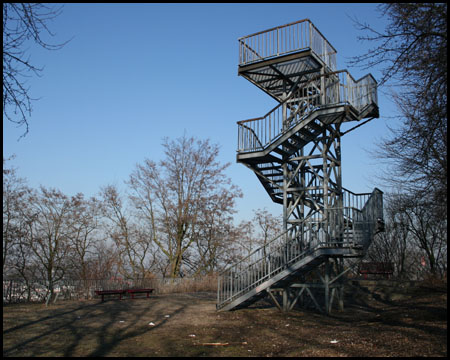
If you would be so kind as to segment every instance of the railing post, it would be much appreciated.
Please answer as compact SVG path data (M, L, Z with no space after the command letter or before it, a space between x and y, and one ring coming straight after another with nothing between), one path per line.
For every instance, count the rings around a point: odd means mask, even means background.
M11 303L12 299L12 294L13 280L10 280L9 293L9 303ZM7 292L8 294L8 291Z
M242 60L241 53L241 42L242 41L238 40L239 47L238 62L239 60L238 64L241 65L242 63L241 58Z
M277 27L276 31L277 29L277 57L279 54L279 28Z
M217 304L220 304L220 289L221 291L220 284L220 276L218 276L218 280L217 293Z
M233 295L233 273L234 272L230 271L230 299Z
M321 73L321 105L325 105L326 103L325 85L325 78L324 73L325 75L325 70L322 66L320 73Z

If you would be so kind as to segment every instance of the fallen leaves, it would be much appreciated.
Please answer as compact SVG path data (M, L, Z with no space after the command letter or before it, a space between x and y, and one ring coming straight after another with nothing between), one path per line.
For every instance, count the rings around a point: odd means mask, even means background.
M220 346L237 345L247 345L248 343L244 341L245 342L226 342L220 343L222 342L210 343L197 343L193 345L210 346Z

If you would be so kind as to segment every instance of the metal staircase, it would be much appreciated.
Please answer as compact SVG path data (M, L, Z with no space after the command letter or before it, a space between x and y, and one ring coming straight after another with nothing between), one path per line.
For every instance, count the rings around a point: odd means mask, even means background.
M317 222L312 219L308 222L307 229L304 233L304 243L308 244L302 248L302 242L294 239L286 243L284 236L290 229L280 234L265 245L257 249L245 258L231 266L220 274L218 288L217 310L230 310L237 307L244 307L265 296L270 287L282 287L301 274L305 274L322 264L328 256L351 257L363 257L375 234L382 230L382 212L382 193L378 188L369 194L355 194L347 190L343 223L342 241L324 241ZM357 207L360 203L364 203L361 209Z
M382 192L377 189L367 194L356 194L342 187L341 178L340 138L342 134L340 127L342 123L378 117L377 93L376 82L370 74L357 81L345 70L336 71L335 50L308 19L296 22L240 38L240 61L238 73L279 102L272 110L262 117L238 122L238 146L237 161L245 165L253 171L273 201L283 205L283 232L267 244L221 273L219 277L217 305L217 310L228 310L246 306L268 294L272 296L271 289L284 289L283 300L285 310L291 308L305 288L312 297L309 288L314 285L304 283L305 275L322 267L326 269L324 278L320 275L325 291L327 313L331 309L329 286L344 274L343 258L362 258L375 234L382 229ZM298 291L294 299L289 300L290 292L294 287L304 289ZM336 273L329 265L331 259L335 260ZM329 279L335 273L335 279Z

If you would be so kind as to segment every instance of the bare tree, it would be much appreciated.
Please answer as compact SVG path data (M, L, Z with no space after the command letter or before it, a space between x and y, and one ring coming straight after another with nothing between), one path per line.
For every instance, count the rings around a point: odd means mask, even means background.
M257 237L261 246L266 246L268 242L274 238L280 233L282 232L282 224L279 218L274 217L268 210L264 208L265 209L258 209L254 210L254 216L253 220L256 225L257 223Z
M55 282L63 278L70 265L69 258L69 245L71 202L67 196L57 189L48 189L40 185L40 189L29 196L28 200L30 205L26 216L26 220L29 226L28 233L28 246L32 249L33 255L36 259L41 273L41 278L45 279L48 283L48 289L51 295L53 295Z
M350 64L363 66L366 70L376 66L381 67L383 76L379 84L391 84L396 90L392 92L392 97L395 101L399 110L400 127L390 129L390 136L383 139L376 154L377 158L386 160L391 166L388 170L386 178L392 183L400 185L406 190L413 192L418 196L426 196L434 201L434 215L446 218L447 204L447 3L391 3L380 5L379 10L389 21L385 31L374 30L370 25L356 21L356 25L369 35L358 37L362 40L377 44L365 54L353 58Z
M447 220L434 216L430 209L433 205L416 196L403 193L396 193L387 195L386 210L386 226L385 233L380 237L376 238L369 251L369 257L378 261L388 259L396 264L397 274L400 278L422 277L428 273L435 277L445 277L447 266Z
M384 197L384 209L385 231L377 234L368 250L367 256L371 260L376 262L393 263L394 267L394 276L403 279L413 279L417 274L417 268L418 260L416 255L418 250L414 242L413 236L410 230L409 220L401 204L398 202L398 198L402 194L392 194L386 193Z
M137 279L145 277L148 270L149 270L148 257L152 249L152 239L147 232L145 228L137 224L131 213L127 209L121 196L115 186L110 185L102 188L101 193L103 200L103 214L109 220L108 229L108 234L115 244L117 248L119 256L119 272L127 278Z
M42 267L34 253L31 247L31 242L30 238L32 226L34 219L30 217L32 207L30 201L33 191L26 184L25 179L21 178L17 175L17 169L5 167L7 161L12 159L3 159L3 247L3 276L13 279L21 279L25 283L24 291L27 291L27 299L30 300L31 296L31 286L33 281L40 276L40 271Z
M92 255L88 261L87 279L107 279L114 278L118 277L119 273L119 260L120 256L119 255L116 247L114 244L110 244L104 239L100 239L93 244L95 249Z
M249 256L250 254L260 246L260 242L255 235L255 224L251 221L243 220L236 226L236 230L239 235L237 240L239 248L239 250L243 257Z
M70 259L72 263L73 277L77 279L88 279L90 262L95 250L95 243L99 239L95 236L99 229L100 205L99 201L95 198L86 200L81 192L71 198L71 210L69 228L69 241L71 250L70 255Z
M236 240L239 246L241 256L245 257L249 255L258 248L265 246L280 233L282 232L282 225L279 219L275 217L265 208L263 209L253 209L253 217L251 221L243 220L236 227L237 238Z
M29 193L30 189L26 186L25 179L18 177L16 169L12 167L10 168L6 167L6 162L13 159L13 157L7 159L3 158L3 250L2 267L4 275L9 270L5 268L10 254L13 249L20 241L23 236L24 231L23 212L23 207L26 206L26 195Z
M59 15L62 11L62 7L52 8L50 6L38 3L3 3L3 113L6 119L21 126L27 127L23 136L27 135L29 126L28 118L31 114L32 108L31 102L36 99L32 98L26 83L26 78L28 78L30 73L40 76L44 69L33 65L27 52L31 41L43 48L49 50L57 50L62 48L67 42L60 44L51 44L45 41L45 34L53 36L48 27L48 23Z
M446 54L447 26L447 5L443 3L390 3L378 5L378 10L382 16L387 17L389 22L384 31L377 30L368 24L354 19L355 24L358 29L368 33L368 35L358 36L359 40L379 43L364 54L352 58L349 64L360 66L367 70L376 66L382 66L382 72L383 76L379 84L382 85L391 79L398 81L400 85L411 84L415 76L424 76L422 85L430 90L432 86L440 87L443 79L446 75L446 65L439 69L435 68L446 64L446 56L440 57ZM427 69L433 72L426 77L425 73ZM433 84L433 79L439 83Z
M195 243L196 237L200 232L199 227L204 222L202 217L207 206L212 200L217 202L215 209L222 206L225 212L229 211L233 198L240 196L240 191L234 187L224 173L229 164L221 165L217 160L219 149L217 145L210 144L209 140L198 140L184 136L173 141L164 138L165 158L158 165L153 161L146 159L142 165L138 164L130 177L129 183L134 192L143 202L141 208L147 212L148 226L155 228L153 240L170 263L170 277L178 277L181 273L181 268L186 251Z
M447 226L447 221L436 217L430 210L432 204L424 203L424 200L413 196L408 196L402 195L397 200L399 204L400 210L404 213L408 220L409 229L418 248L423 251L426 257L429 271L434 275L439 275L439 264L443 259L446 264Z
M201 274L211 274L217 271L230 262L229 258L235 251L235 228L233 224L233 217L235 202L235 198L238 194L237 190L230 191L224 189L206 199L200 212L197 224L193 227L192 236L195 240L195 246L187 250L183 259L187 266L191 268L194 276Z

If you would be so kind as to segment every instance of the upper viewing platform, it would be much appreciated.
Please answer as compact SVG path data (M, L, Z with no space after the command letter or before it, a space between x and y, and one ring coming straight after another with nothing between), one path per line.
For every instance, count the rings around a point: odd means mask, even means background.
M276 27L239 38L239 66L243 66L281 56L311 50L319 57L321 61L329 67L330 71L336 71L336 50L312 23L309 19L304 19L299 21Z
M239 63L238 74L246 78L280 102L282 94L286 89L286 84L292 87L304 80L308 80L316 75L321 70L326 73L337 71L336 56L336 50L312 23L308 18L295 22L280 26L239 38Z

